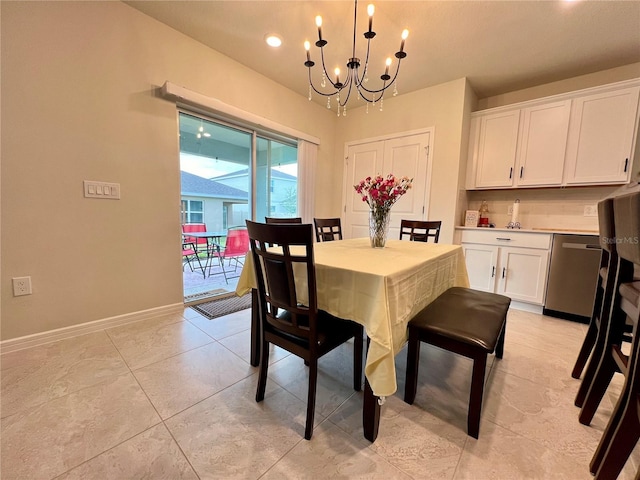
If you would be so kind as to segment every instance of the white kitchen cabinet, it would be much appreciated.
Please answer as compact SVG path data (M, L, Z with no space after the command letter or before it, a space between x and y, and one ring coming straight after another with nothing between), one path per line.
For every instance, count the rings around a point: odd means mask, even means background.
M568 143L566 184L592 184L625 183L629 180L635 133L637 128L638 102L640 87L621 89L579 97L574 100Z
M500 253L498 265L499 277L496 292L520 301L534 304L543 305L545 292L549 258L549 250L526 248L500 247Z
M480 120L477 148L477 169L475 185L481 188L494 187L507 187L512 186L515 163L520 117L520 110L514 110L483 116Z
M506 295L514 300L543 306L545 292L551 242L551 235L525 232L515 232L490 229L486 230L462 230L461 241L471 288Z
M468 276L471 288L474 289L494 293L496 286L496 273L498 257L498 247L496 246L477 244L462 244Z
M638 124L640 78L599 87L568 93L474 113L471 119L466 188L470 190L479 189L504 189L528 187L557 187L564 186L620 184L630 181Z
M562 184L571 105L571 100L564 100L530 107L522 110L522 126L518 144L518 162L515 176L515 186L558 186Z

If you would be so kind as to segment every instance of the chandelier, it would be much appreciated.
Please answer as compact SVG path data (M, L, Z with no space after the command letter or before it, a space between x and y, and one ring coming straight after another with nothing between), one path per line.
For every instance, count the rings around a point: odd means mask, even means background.
M353 91L357 92L357 96L367 102L367 113L370 104L375 105L378 101L382 112L385 91L393 85L394 87L393 96L397 95L396 80L402 59L408 55L404 52L404 44L409 32L405 28L402 32L400 50L394 54L397 60L393 77L389 73L392 62L390 57L386 59L384 74L380 76L382 83L381 88L367 88L368 77L370 46L372 39L377 35L372 29L374 9L372 4L368 5L367 12L369 16L368 29L364 34L367 43L366 54L364 58L364 64L361 71L361 60L356 55L357 0L355 0L354 13L352 56L346 64L347 70L343 81L340 80L340 68L334 69L335 81L331 79L325 64L324 49L328 42L322 36L322 16L316 16L316 23L318 30L318 40L315 44L320 50L322 77L320 85L324 89L327 85L327 81L331 86L329 92L319 90L313 83L311 70L315 63L310 57L310 41L304 41L307 61L303 64L308 68L309 76L309 100L312 100L312 91L327 98L327 108L331 110L331 97L336 97L337 105L337 116L346 116L347 112L346 106Z

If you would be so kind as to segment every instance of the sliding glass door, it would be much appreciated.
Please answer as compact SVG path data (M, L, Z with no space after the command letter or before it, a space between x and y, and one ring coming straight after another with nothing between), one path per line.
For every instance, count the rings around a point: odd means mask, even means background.
M224 252L227 230L237 226L244 226L246 218L264 222L265 216L282 217L298 217L297 206L298 185L297 164L297 144L295 140L217 121L182 111L179 115L181 190L181 221L184 230L196 228L195 224L200 224L198 228L220 235L209 239L209 255L212 246ZM193 268L193 262L183 264L183 274L185 301L190 303L205 300L209 297L234 291L240 270L224 275L219 260L208 257L206 248L200 248L199 255L203 268Z

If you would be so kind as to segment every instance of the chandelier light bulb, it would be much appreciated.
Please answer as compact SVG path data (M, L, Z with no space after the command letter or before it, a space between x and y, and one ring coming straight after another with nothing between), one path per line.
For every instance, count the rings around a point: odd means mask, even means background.
M334 72L336 76L336 84L340 83L339 77L340 73L340 69L339 68L335 68Z
M310 43L309 41L305 41L304 43L304 47L307 52L309 52L310 48Z
M392 62L391 58L389 56L386 60L385 65L386 63L385 74L386 75L388 75L389 71L389 68Z
M322 27L322 17L318 15L315 20L318 30L319 43L323 41L322 36L321 25Z
M372 32L372 24L373 16L375 8L373 4L369 4L367 8L367 12L369 16L368 33Z

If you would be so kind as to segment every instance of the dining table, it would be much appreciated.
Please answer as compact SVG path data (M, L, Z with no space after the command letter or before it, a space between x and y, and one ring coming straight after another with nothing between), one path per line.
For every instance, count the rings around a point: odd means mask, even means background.
M397 391L395 356L407 343L407 324L416 314L452 286L470 287L463 252L460 245L455 245L395 240L387 240L385 248L372 248L369 237L317 243L314 246L318 308L340 318L347 319L363 325L369 340L365 366L365 380L363 414L364 437L373 443L378 435L380 419L380 408L386 398ZM240 297L252 291L251 352L251 364L257 367L260 357L260 336L259 305L257 299L255 273L252 256L249 251L238 281L236 292ZM306 275L296 275L295 281L299 291L306 291Z

